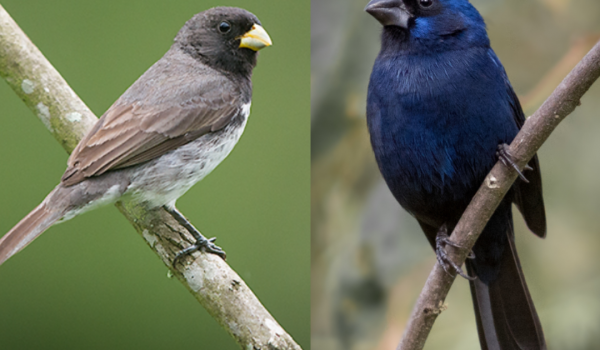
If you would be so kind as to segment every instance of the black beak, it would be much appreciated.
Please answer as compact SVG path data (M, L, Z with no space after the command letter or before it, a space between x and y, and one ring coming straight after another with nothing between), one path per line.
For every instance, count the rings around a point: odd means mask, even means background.
M412 16L405 4L403 0L371 0L364 10L376 19L384 26L398 26L407 29L409 21Z

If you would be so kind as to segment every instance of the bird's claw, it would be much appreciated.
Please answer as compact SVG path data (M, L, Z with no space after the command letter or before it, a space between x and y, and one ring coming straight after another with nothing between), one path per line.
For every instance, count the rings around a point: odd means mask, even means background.
M208 253L216 254L224 260L226 260L226 253L221 248L213 243L217 240L215 237L208 239L203 236L174 206L164 206L164 209L171 214L178 223L187 229L190 234L196 239L195 243L177 253L172 263L173 268L184 257L192 253L193 252L201 250Z
M448 245L452 246L459 249L465 249L465 248L451 241L449 238L446 225L444 224L440 229L436 237L436 256L437 260L444 270L444 271L450 275L453 275L450 270L451 267L457 274L468 280L475 280L477 277L471 277L464 273L460 266L459 266L450 259L444 248ZM475 257L474 253L471 251L468 256L469 259L474 259Z
M226 254L224 250L220 247L214 244L215 240L216 242L216 237L211 237L213 238L207 239L205 243L201 245L200 249L208 253L211 253L217 255L223 259L224 260L226 260Z
M207 253L211 253L219 256L224 260L226 260L226 254L224 250L218 246L214 244L216 237L208 239L200 240L177 253L173 260L172 265L174 266L184 257L196 251L202 250Z
M467 254L467 259L474 260L476 257L473 251L470 251L468 255Z
M503 143L498 146L497 157L498 155L499 159L505 166L509 166L513 168L517 173L522 181L529 183L527 179L521 171L513 159L513 157L509 150L509 145ZM534 170L528 165L526 165L523 170Z

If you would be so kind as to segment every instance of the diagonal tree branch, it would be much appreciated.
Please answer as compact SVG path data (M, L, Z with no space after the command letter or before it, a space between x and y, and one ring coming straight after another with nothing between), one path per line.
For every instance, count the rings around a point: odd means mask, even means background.
M538 150L562 120L580 105L580 99L600 76L600 41L592 49L568 75L544 103L526 122L510 146L510 151L521 170ZM518 176L515 170L498 162L487 176L458 223L451 236L452 241L466 249L458 251L453 249L450 253L451 260L461 266L493 213ZM397 350L422 350L426 340L437 317L444 309L444 301L455 278L446 273L437 262L427 280L414 308L402 339Z
M194 260L187 258L187 263L174 269L170 266L176 253L193 242L194 238L163 209L149 211L142 207L126 202L119 202L117 207L143 237L150 247L201 304L234 339L242 349L301 349L267 311L245 283L221 258L211 254L195 253ZM23 101L39 118L68 153L72 151L81 139L97 120L95 116L21 30L0 4L0 74Z

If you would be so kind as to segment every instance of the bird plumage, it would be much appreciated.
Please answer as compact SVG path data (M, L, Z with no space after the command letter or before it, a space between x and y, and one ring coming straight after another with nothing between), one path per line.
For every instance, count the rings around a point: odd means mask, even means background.
M151 208L165 206L179 219L183 218L174 206L177 199L214 169L231 151L241 136L249 116L252 91L251 76L256 60L258 50L272 43L255 15L240 8L218 7L197 14L184 25L177 35L169 51L140 77L109 109L77 146L68 160L68 166L59 184L37 208L0 239L0 264L23 248L56 222L61 222L102 205L113 203L124 196ZM191 233L210 251L225 256L223 252L195 231Z
M452 230L487 174L496 162L498 145L511 143L525 120L521 107L499 60L490 46L483 19L467 0L372 0L366 10L384 24L381 50L374 64L368 89L367 117L373 150L382 175L398 202L417 219L433 248L438 230L444 225ZM539 236L545 237L546 225L538 160L535 156L529 163L534 170L526 173L529 183L518 181L507 195L492 217L473 249L476 258L467 263L468 272L479 279L471 283L482 349L546 349L539 320L524 280L514 245L511 205L514 201L523 214L529 228Z
M252 87L249 77L239 78L233 80L206 65L197 65L194 59L178 50L171 49L165 56L166 60L159 60L119 98L78 145L68 160L68 167L61 180L67 187L89 177L100 175L107 171L139 164L154 158L209 133L218 131L227 125L238 115L242 113L244 105L250 103ZM201 76L206 78L186 81L179 78L174 72L183 70L192 75ZM158 87L162 90L178 95L181 100L175 104L163 94L154 93Z

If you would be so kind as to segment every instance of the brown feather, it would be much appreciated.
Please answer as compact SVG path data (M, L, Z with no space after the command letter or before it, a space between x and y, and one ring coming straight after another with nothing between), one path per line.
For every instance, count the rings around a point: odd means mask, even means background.
M176 105L166 103L152 104L128 103L120 99L105 113L92 130L81 142L69 158L68 167L62 179L63 186L71 186L87 178L100 175L108 171L142 163L160 156L207 133L219 130L227 125L242 111L243 101L239 91L230 87L215 93L214 86L200 86L199 91L200 95ZM231 82L219 82L226 85ZM210 83L216 83L214 78Z
M12 256L24 248L48 228L62 216L62 212L57 212L43 203L39 205L25 217L6 234L0 240L0 265Z

